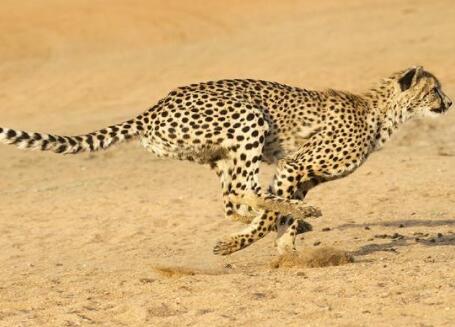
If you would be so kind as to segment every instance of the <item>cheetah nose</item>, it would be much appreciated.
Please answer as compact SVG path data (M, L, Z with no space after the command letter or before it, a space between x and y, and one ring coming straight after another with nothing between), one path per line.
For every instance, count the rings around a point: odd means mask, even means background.
M452 103L453 102L449 99L448 98L447 107L447 108L451 107Z

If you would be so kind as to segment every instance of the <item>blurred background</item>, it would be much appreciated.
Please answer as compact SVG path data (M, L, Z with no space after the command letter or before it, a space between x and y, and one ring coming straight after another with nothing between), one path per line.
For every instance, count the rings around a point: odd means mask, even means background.
M227 78L258 78L278 81L309 88L322 88L329 87L354 91L367 88L380 77L415 64L420 64L437 75L446 87L451 87L455 80L450 69L455 64L453 19L455 15L455 6L449 1L406 0L402 1L386 0L307 1L303 0L271 1L218 1L98 0L39 0L22 2L3 0L0 9L0 99L2 103L2 121L16 125L18 120L39 113L63 112L68 121L75 115L109 112L109 117L128 116L144 109L175 86L198 81ZM23 99L30 99L33 105L22 106ZM59 121L56 125L66 130L75 124L64 126ZM86 123L98 123L93 115Z
M0 326L79 326L88 324L114 326L213 326L296 325L296 320L315 325L384 325L455 325L454 293L455 245L455 107L438 119L417 120L406 124L393 140L350 177L322 185L310 193L307 201L321 208L325 216L314 222L314 231L298 241L298 248L308 250L319 244L355 252L357 263L345 266L306 270L298 275L295 270L271 270L269 263L276 255L273 235L230 257L222 258L210 254L215 240L243 227L223 218L219 181L210 169L185 162L157 160L137 145L126 144L105 152L62 157L47 153L18 151L15 147L0 146ZM59 134L83 134L132 117L150 107L174 87L194 82L231 78L265 79L313 89L333 88L355 92L366 90L382 77L418 64L438 76L447 95L455 100L455 4L453 0L274 0L185 1L171 0L0 0L0 126ZM157 264L185 266L184 278L170 278L155 274L151 268ZM404 238L381 237L399 232ZM265 167L269 177L274 168ZM417 244L416 238L427 239Z

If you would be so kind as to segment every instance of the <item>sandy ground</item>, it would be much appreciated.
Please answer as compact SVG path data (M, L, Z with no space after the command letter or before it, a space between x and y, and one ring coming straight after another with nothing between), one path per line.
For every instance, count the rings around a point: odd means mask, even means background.
M455 115L453 111L440 119L409 122L393 140L350 177L323 185L311 192L307 201L322 208L324 216L313 222L314 230L298 241L299 250L311 256L315 250L330 247L352 253L356 262L338 266L314 268L302 266L275 268L272 263L277 259L273 234L245 250L228 257L216 257L211 252L216 239L244 227L223 218L220 189L214 173L207 168L184 162L158 160L135 144L125 144L104 153L62 157L53 154L24 152L3 145L0 149L0 326L420 326L455 326ZM355 91L366 89L383 75L420 63L439 77L447 94L455 99L455 6L453 1L264 1L191 1L47 0L25 1L2 0L0 6L0 126L64 134L81 134L127 119L149 107L174 86L205 80L246 77L273 80L309 88L330 87ZM264 167L267 178L274 167Z

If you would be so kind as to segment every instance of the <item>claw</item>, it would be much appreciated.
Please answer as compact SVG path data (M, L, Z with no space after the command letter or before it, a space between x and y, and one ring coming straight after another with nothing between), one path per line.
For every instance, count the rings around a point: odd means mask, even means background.
M217 242L213 249L213 253L216 255L228 255L239 250L238 246L237 246L231 241L217 241Z

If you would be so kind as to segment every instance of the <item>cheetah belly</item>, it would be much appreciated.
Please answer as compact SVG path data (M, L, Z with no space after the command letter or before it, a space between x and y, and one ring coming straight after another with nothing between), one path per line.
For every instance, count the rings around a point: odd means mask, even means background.
M267 136L265 140L265 144L263 152L263 161L271 164L296 151L310 138L321 130L321 125L307 126L297 126L290 130L285 130L282 132L277 132L276 130L272 130Z

